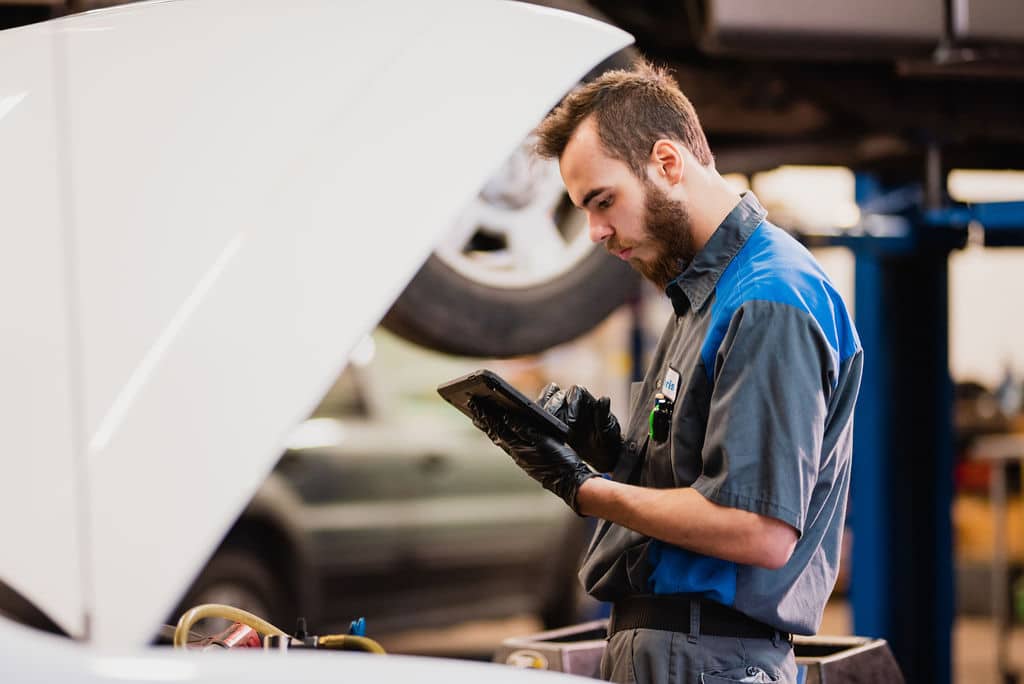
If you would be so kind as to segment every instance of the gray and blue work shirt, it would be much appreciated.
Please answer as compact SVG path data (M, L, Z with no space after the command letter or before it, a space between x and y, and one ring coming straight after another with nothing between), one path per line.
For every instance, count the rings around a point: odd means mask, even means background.
M800 535L793 553L784 568L771 570L706 556L652 538L604 520L599 525L579 574L587 591L600 600L613 601L635 594L690 594L716 601L783 631L809 635L817 631L825 603L836 581L851 467L852 423L863 363L859 338L841 297L810 253L788 234L765 220L766 213L752 193L746 193L682 274L666 288L675 312L661 337L644 381L632 398L624 450L612 475L613 480L657 488L691 487L715 503L782 520ZM668 436L660 443L649 437L649 414L659 392L674 400Z

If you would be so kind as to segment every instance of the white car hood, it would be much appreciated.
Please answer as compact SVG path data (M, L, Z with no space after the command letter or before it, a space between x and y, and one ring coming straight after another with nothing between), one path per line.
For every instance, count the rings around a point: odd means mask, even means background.
M418 684L522 684L527 681L533 684L593 684L594 680L560 673L521 669L497 664L461 660L392 655L381 657L360 653L309 649L282 653L267 653L254 649L195 651L175 651L162 647L138 648L93 648L0 619L0 641L5 647L0 662L0 681L17 683L112 684L175 682L182 684L223 684L234 682L249 684L279 684L283 682L300 682L304 684L335 684L339 682L414 682Z
M316 405L360 340L372 329L418 269L459 209L562 94L595 63L631 42L627 33L586 19L536 7L478 0L408 3L313 0L182 0L135 4L0 33L0 429L4 445L0 483L0 580L30 599L72 635L104 645L147 642L277 460L289 431Z

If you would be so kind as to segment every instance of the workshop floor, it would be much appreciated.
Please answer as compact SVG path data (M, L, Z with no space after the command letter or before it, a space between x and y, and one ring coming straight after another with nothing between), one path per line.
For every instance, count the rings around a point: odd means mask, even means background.
M488 660L503 638L540 631L541 627L536 618L520 617L507 620L466 623L443 630L419 630L390 635L375 635L389 652ZM957 620L954 630L954 684L999 684L995 663L995 639L992 621L984 618L962 617ZM832 601L826 609L820 634L843 635L851 633L849 605L841 601ZM1010 647L1011 661L1018 671L1024 673L1024 627L1017 627L1013 633Z
M993 621L983 617L961 617L957 618L954 627L954 684L1000 684L995 661L996 653L996 641ZM821 630L821 634L850 634L852 629L849 607L844 601L833 601L827 606ZM1019 626L1012 632L1009 650L1012 665L1019 672L1024 673L1024 627Z

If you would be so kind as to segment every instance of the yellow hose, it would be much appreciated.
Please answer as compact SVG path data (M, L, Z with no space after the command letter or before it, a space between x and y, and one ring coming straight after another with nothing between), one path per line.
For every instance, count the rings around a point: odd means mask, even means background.
M269 635L289 637L284 631L259 617L241 609L222 604L204 604L192 608L180 617L174 633L173 644L175 648L185 648L190 630L195 623L204 618L221 618L247 625L264 636ZM322 648L360 650L376 654L385 654L383 647L377 642L369 638L351 635L325 635L318 638L317 645Z
M318 646L322 648L337 649L341 649L352 648L376 654L384 654L386 653L382 646L374 640L369 638L351 635L325 635L318 638Z
M189 632L192 626L201 619L213 617L228 619L248 626L265 636L267 635L288 636L284 631L259 617L248 612L231 606L220 604L204 604L192 608L182 615L178 622L174 633L173 644L175 648L185 648Z

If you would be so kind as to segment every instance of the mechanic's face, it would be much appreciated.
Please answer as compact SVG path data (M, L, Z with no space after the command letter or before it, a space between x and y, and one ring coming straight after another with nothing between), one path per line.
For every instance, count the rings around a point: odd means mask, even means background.
M572 201L587 213L591 240L603 243L609 252L628 262L645 277L660 287L664 287L688 265L695 253L694 242L687 213L682 203L670 197L651 181L638 179L624 162L606 155L600 143L595 122L584 122L570 140L560 159L561 173Z

